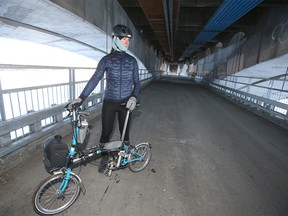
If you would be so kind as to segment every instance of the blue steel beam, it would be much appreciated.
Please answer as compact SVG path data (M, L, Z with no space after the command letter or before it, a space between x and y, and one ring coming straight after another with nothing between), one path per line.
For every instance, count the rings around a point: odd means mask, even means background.
M204 44L210 41L223 31L242 17L265 0L224 0L224 2L222 3L214 14L206 24L203 30L198 34L194 40L183 53L179 59L179 61L183 61L184 59L188 57L199 48L199 44L205 45Z

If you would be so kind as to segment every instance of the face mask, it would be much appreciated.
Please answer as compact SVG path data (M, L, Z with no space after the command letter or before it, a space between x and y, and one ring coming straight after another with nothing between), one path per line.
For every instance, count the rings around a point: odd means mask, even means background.
M124 46L120 40L119 37L114 36L113 39L112 46L114 50L120 51L124 51L124 52L128 50L128 47Z

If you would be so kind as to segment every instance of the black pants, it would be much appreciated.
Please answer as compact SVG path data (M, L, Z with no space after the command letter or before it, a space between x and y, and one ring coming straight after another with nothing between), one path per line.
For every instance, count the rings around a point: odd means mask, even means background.
M125 106L121 106L121 103L113 102L104 100L102 110L102 133L100 139L100 143L106 143L110 141L110 137L113 130L116 113L118 113L118 118L119 128L121 136L122 136L122 132L124 127L125 117L126 119L127 110ZM131 115L130 114L129 119L127 126L126 133L124 139L124 141L129 141L129 124Z

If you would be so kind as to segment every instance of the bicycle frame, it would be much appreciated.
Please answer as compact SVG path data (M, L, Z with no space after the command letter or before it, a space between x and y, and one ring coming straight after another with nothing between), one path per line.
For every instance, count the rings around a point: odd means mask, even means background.
M83 159L81 158L74 158L75 154L76 156L76 152L75 150L77 146L77 139L79 131L78 124L80 120L81 122L81 115L77 115L76 111L74 108L72 111L72 125L73 135L71 143L71 147L69 150L68 154L68 158L69 158L65 168L62 168L61 171L55 172L54 173L54 174L61 173L65 172L65 176L58 189L58 196L60 196L63 194L67 187L69 183L70 175L72 175L76 177L79 180L80 184L81 191L85 194L86 192L86 190L82 182L82 181L78 175L72 172L71 165L81 161ZM82 111L82 114L85 115L89 115L89 113L84 111Z
M140 156L137 158L131 160L127 158L129 157L122 157L121 155L119 156L121 165L125 166L130 163L133 162L137 161L141 161L145 156L146 155L141 155L133 149L130 149L130 152L135 155ZM126 145L124 145L124 151L127 155L129 152L129 147Z
M129 118L131 111L127 109L127 114L125 120L122 135L120 141L114 141L106 143L103 149L96 148L92 151L86 155L81 155L75 158L75 156L78 150L76 152L77 144L77 139L79 131L79 126L81 126L81 116L88 116L90 112L84 111L79 111L78 114L74 108L71 112L72 114L72 122L71 120L72 125L73 135L71 143L71 147L68 154L69 159L67 163L66 168L64 168L65 173L65 177L60 185L58 189L59 193L64 193L67 187L70 175L74 175L80 180L80 177L76 174L72 172L71 165L82 161L97 154L100 154L105 152L109 152L118 151L118 157L117 164L115 168L117 169L121 166L125 166L131 162L140 161L145 157L145 155L141 155L133 149L130 149L129 146L124 143L124 139L127 128ZM131 160L130 160L128 156L131 153L135 155L140 156ZM84 194L85 189L81 181L79 182L81 183L80 188ZM119 150L119 148L122 149L123 150ZM146 143L149 145L151 144Z

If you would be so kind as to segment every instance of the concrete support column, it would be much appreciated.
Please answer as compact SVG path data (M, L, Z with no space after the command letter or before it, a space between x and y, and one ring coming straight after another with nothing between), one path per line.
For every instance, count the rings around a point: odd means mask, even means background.
M11 139L10 134L7 134L0 137L0 147L2 148L3 147L7 147L11 142L10 143Z

